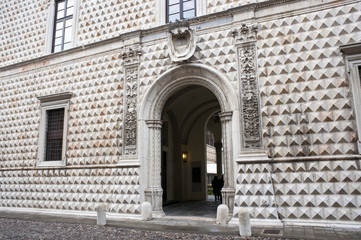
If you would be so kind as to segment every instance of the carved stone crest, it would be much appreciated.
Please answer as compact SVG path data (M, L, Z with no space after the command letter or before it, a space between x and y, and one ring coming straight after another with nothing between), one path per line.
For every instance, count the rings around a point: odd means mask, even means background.
M243 24L240 28L236 28L232 29L232 33L235 38L236 42L236 43L240 43L256 41L256 37L258 30L258 24L256 23L254 23L249 25Z
M141 48L140 46L134 46L130 47L126 47L122 49L121 54L122 57L124 61L124 65L127 65L135 63L139 63L139 57L142 53Z
M168 37L169 51L169 55L173 62L180 62L185 61L192 57L195 51L196 47L196 43L195 30L189 27L189 24L176 22L172 25L170 25Z

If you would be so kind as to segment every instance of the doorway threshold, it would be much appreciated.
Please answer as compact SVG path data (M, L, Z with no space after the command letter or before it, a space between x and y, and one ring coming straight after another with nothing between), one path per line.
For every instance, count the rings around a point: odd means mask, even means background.
M217 208L220 204L220 202L216 201L214 201L214 198L208 198L207 200L193 201L180 202L165 206L163 206L163 210L167 218L168 217L176 217L179 219L184 218L182 219L191 218L203 219L207 218L214 219L216 218Z

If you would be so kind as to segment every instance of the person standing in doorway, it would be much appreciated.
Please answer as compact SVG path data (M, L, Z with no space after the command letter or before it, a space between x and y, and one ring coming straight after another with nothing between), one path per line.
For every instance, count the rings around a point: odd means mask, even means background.
M215 197L215 201L220 200L220 194L219 181L217 176L214 176L213 181L212 179L212 184L213 192Z
M218 200L219 198L221 205L222 203L222 197L221 190L224 186L224 183L223 174L220 180L219 178L219 184L218 182L219 188L219 197Z

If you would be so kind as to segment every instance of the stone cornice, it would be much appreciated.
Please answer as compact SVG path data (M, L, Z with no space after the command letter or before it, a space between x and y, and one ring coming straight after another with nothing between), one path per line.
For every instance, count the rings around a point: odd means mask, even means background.
M43 103L55 101L60 100L70 99L73 94L70 92L66 92L62 93L60 93L49 95L36 97L41 101L39 102Z
M256 4L256 9L258 9L270 7L277 5L283 4L291 2L301 1L305 1L303 0L272 0L268 1L262 2Z
M254 159L254 155L259 153L255 152L250 152L248 153L242 153L236 160L237 163L241 164L245 164L249 163L253 164L262 163L272 163L293 162L301 162L322 161L340 161L340 160L344 161L361 160L361 156L353 154L354 155L340 155L318 156L293 157L277 158L264 158ZM248 159L247 155L249 155Z
M0 172L15 171L33 171L52 170L63 170L84 169L101 169L132 168L137 168L141 167L139 161L134 161L124 162L124 164L121 160L118 164L104 164L94 165L74 166L47 166L27 167L16 167L4 168L0 169Z
M169 30L169 24L165 24L157 27L146 29L136 30L119 35L119 36L87 44L83 46L78 46L68 50L56 53L53 53L32 59L17 63L12 64L7 66L0 67L0 72L2 72L29 65L36 64L36 65L33 69L45 66L43 63L60 57L69 56L67 55L83 52L90 49L114 43L124 42L132 38L137 37L141 38L148 35L166 32ZM224 11L209 14L202 16L196 17L188 20L190 25L194 25L211 21L215 19L219 19L227 17L233 17L233 15L249 11L258 11L270 7L285 4L293 3L307 0L270 0L264 2L247 4L229 9ZM323 5L327 4L333 6L343 5L354 2L352 0L345 0L341 2L339 1L331 1L323 4ZM293 10L300 14L305 12L304 8L300 10ZM318 9L324 8L325 7L319 6L312 6ZM87 57L89 55L84 53L83 57ZM282 13L277 15L283 17ZM307 9L308 13L311 9ZM270 20L268 16L266 19ZM108 50L103 51L107 52Z
M347 55L356 54L360 54L361 52L361 43L354 43L352 44L342 45L339 47L342 52Z

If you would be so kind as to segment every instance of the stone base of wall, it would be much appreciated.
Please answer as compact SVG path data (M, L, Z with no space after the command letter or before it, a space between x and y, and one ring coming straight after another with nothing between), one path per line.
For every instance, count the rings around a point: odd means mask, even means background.
M238 163L235 201L234 218L237 218L236 214L239 208L247 208L254 222L260 221L279 220L289 223L300 222L309 223L336 224L344 222L349 222L361 225L361 192L360 187L361 181L360 160L338 159L326 159L312 160L308 159L307 161L270 162L252 163L253 162Z
M65 218L63 219L72 218L88 219L96 221L97 219L97 211L80 211L58 210L54 210L30 208L12 208L0 207L0 216L6 216L10 215L13 216L19 214L23 217L26 216L35 216L44 218L48 217ZM123 214L107 212L106 215L107 220L119 221L128 219L141 220L141 214Z
M46 211L51 211L55 210L68 211L91 212L96 210L99 204L106 204L108 212L120 214L140 214L140 200L139 167L115 167L113 168L93 168L71 169L48 169L20 170L0 171L0 207L12 209L20 208L29 209L36 209Z

